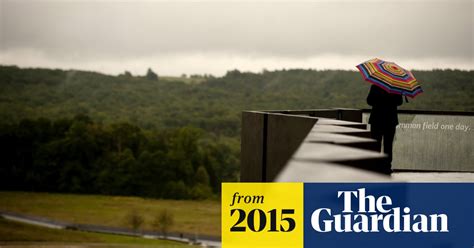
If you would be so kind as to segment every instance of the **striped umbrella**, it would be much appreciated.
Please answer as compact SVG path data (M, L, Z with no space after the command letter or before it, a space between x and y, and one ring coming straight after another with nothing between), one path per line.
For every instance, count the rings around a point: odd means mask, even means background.
M369 82L378 86L388 92L394 94L399 94L413 98L417 95L423 92L421 87L411 72L405 69L394 63L375 58L358 65L357 67L363 76L365 80Z

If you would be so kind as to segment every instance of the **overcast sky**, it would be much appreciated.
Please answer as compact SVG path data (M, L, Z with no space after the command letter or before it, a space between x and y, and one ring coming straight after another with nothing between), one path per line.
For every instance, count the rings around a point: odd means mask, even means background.
M255 71L289 68L339 69L354 69L357 64L374 57L396 62L409 69L455 68L474 69L473 52L474 35L473 0L411 0L386 1L382 0L360 1L252 1L110 1L82 1L0 0L0 63L31 67L71 68L98 71L115 75L129 69L133 74L143 74L149 66L160 75L174 75L200 73L220 75L231 69Z

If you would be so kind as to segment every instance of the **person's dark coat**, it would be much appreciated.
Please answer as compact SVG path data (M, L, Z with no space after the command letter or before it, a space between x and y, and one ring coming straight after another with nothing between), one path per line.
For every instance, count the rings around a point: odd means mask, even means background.
M371 114L369 119L369 123L373 126L377 126L381 128L392 128L398 125L397 106L400 106L403 102L402 96L397 94L391 94L382 89L376 85L372 85L369 94L367 98L367 103L372 106Z

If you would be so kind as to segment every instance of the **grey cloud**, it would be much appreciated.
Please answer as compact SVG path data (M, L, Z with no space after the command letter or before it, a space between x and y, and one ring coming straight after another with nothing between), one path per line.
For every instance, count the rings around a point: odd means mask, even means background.
M380 56L392 56L412 58L428 58L447 57L472 61L473 28L472 1L442 2L413 1L409 2L319 2L315 3L269 2L252 3L248 2L138 2L110 2L8 1L1 0L1 50L28 49L38 50L58 59L72 60L122 59L171 54L221 52L251 54L258 56L277 56L295 58L303 58L325 54Z

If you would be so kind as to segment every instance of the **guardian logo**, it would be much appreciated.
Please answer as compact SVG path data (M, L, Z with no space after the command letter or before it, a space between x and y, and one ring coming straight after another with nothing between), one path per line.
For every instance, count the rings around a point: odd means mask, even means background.
M313 211L311 215L311 226L316 232L325 233L329 232L346 233L350 232L359 233L385 232L390 233L396 233L400 232L409 233L428 233L449 232L448 225L448 215L443 213L426 215L421 213L411 213L410 207L392 207L392 201L391 197L384 195L377 197L370 195L366 195L366 188L360 188L355 191L337 191L337 198L341 200L343 205L343 209L341 213L335 213L329 208L319 208ZM352 206L357 205L357 207Z

